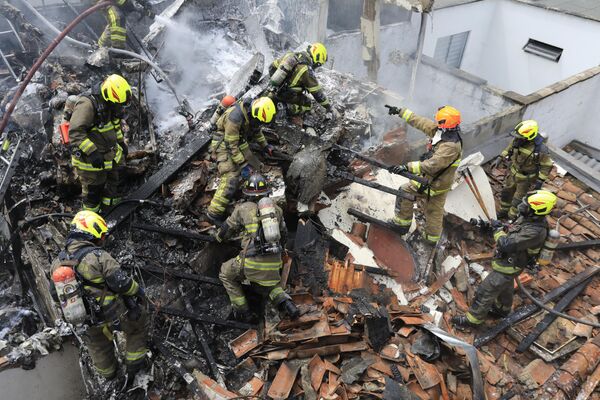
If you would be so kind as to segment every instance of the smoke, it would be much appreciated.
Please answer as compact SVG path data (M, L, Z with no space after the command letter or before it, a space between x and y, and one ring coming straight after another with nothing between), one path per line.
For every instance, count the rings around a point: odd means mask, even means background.
M231 25L225 27L209 21L198 21L198 16L192 10L188 10L173 20L157 17L166 26L163 44L159 53L159 62L174 83L178 92L188 100L193 110L197 112L214 102L209 96L221 93L225 84L242 64L250 59L252 51L236 41ZM164 83L158 84L149 76L146 81L146 89L150 105L155 114L155 121L159 126L159 131L172 128L176 124L180 123L181 119L176 113L177 102L167 89Z

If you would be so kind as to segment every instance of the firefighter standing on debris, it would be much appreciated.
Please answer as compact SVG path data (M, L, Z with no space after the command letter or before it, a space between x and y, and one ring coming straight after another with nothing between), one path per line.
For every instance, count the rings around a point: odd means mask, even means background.
M420 130L430 137L427 153L423 154L419 161L412 161L405 165L394 166L389 170L394 173L408 172L424 176L430 184L424 185L413 180L401 187L402 191L410 195L424 198L426 203L424 212L426 220L425 229L423 236L429 243L438 243L442 230L445 201L454 179L456 169L460 163L462 152L462 141L460 133L460 127L461 117L459 111L450 106L444 106L439 108L435 116L435 121L416 115L410 109L387 106L390 115L398 115L410 125ZM391 222L396 228L396 232L402 235L407 233L412 223L413 217L413 201L397 196L395 211L395 216Z
M514 292L514 280L527 266L535 266L539 254L546 240L548 229L546 218L556 204L557 198L553 193L545 190L537 190L524 197L518 207L518 217L514 223L507 227L497 221L493 221L491 226L494 230L494 239L496 243L496 252L492 264L493 271L486 277L477 289L473 303L466 314L453 317L452 321L455 326L461 328L481 325L489 313L504 318L511 312Z
M119 175L118 168L123 165L129 149L125 143L122 128L122 119L125 114L126 107L131 97L131 88L125 79L119 75L110 75L100 86L99 90L91 93L79 96L70 118L69 138L72 156L72 165L76 170L82 185L83 209L98 212L101 207L109 207L119 202L118 191Z
M511 133L513 137L512 141L502 152L498 161L503 159L510 160L509 173L504 182L500 197L501 209L498 214L498 219L514 219L517 215L517 207L527 192L533 188L535 190L540 189L548 177L553 165L544 137L539 132L538 122L531 120L527 120L519 123Z
M90 325L83 336L96 370L106 379L111 379L116 376L118 365L114 350L112 329L118 324L126 337L126 349L125 360L128 374L135 374L144 366L147 352L146 343L146 313L143 306L144 298L144 291L119 265L117 261L107 252L101 248L108 229L104 219L96 213L89 211L79 211L71 222L71 228L66 240L65 248L54 262L52 268L53 272L67 261L71 261L78 280L83 288L83 297L88 313L88 319L86 323Z
M328 118L332 119L337 113L330 103L316 77L314 69L323 65L327 60L327 50L323 44L316 42L309 46L306 51L296 52L288 52L283 56L272 63L269 71L270 79L266 94L275 101L287 104L291 115L298 116L312 109L312 100L304 93L308 92L329 113Z
M107 24L103 32L98 41L99 47L109 47L119 49L125 49L126 45L127 33L125 15L126 12L136 11L144 14L149 17L154 18L154 14L149 4L144 0L112 0L113 5L109 6L106 11L106 16Z
M260 129L260 125L270 123L276 114L276 106L269 97L260 97L254 100L240 100L228 108L217 121L217 129L214 133L209 150L217 161L217 167L220 178L218 187L207 211L207 218L216 224L222 223L226 217L227 208L238 190L240 177L244 180L248 178L253 170L260 171L262 164L250 149L248 142L251 138L261 146L264 152L271 154L274 148L268 143Z
M283 217L282 210L268 196L271 192L264 177L259 174L253 174L246 182L243 193L249 200L236 206L232 214L219 229L216 234L217 241L221 242L233 236L243 230L242 251L238 256L223 263L219 276L228 294L232 307L234 318L242 320L249 320L249 306L241 283L246 280L250 282L255 290L263 296L268 296L271 302L294 319L298 318L299 311L289 296L280 285L281 278L280 273L282 266L282 255L287 238L287 230Z

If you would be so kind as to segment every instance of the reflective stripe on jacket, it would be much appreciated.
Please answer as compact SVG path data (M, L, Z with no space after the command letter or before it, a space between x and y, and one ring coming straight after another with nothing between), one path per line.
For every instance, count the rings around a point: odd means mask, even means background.
M257 204L253 202L247 202L237 205L229 218L225 221L231 232L242 232L242 251L238 257L244 269L244 274L249 281L262 286L273 286L278 284L280 280L280 270L282 267L282 261L281 254L267 254L255 255L246 257L245 252L252 248L259 229L258 208ZM283 238L286 228L281 208L276 206L276 212Z
M526 219L519 217L507 232L500 230L496 231L493 238L496 242L496 255L492 262L492 268L497 271L508 275L518 274L531 263L535 262L546 239L548 227L545 217L535 217Z

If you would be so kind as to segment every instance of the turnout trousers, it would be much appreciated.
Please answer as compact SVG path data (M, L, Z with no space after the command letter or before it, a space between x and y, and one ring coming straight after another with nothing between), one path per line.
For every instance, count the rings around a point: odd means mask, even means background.
M535 175L532 177L526 176L519 173L511 172L506 178L503 184L500 197L501 203L501 210L508 212L508 217L512 219L516 218L518 213L517 207L521 203L522 199L527 193L532 184L535 182Z
M110 47L120 49L125 49L126 45L126 29L125 20L122 10L117 6L114 5L109 7L106 12L106 16L107 24L101 36L98 41L98 45L101 47Z
M501 273L493 270L481 283L476 291L473 303L466 314L467 319L473 324L479 325L483 323L489 311L493 310L499 314L506 315L511 312L514 292L514 276Z
M427 192L419 193L416 187L409 182L399 189L403 192L417 197L417 199L424 199L425 203L424 213L426 218L425 229L423 236L426 240L433 243L437 243L441 234L443 225L444 207L448 191L431 191L432 193L428 195ZM413 206L414 202L398 196L396 199L394 223L400 226L410 227L413 220Z
M108 323L98 325L88 328L83 338L87 346L95 368L102 376L109 379L115 376L118 367L118 363L115 355L113 341L113 334ZM128 368L138 364L144 362L147 351L146 343L147 325L147 315L144 311L137 321L129 320L126 316L121 319L121 327L126 339L126 346L125 363Z
M96 171L87 171L76 168L82 187L83 209L92 211L99 212L101 207L107 208L118 203L121 199L118 195L119 175L119 167L116 163L112 163L114 168Z
M269 300L276 305L291 297L280 287L280 274L279 267L274 266L273 269L266 269L270 263L265 263L266 267L254 267L254 264L262 264L262 262L253 258L244 259L244 264L249 264L247 268L264 268L262 273L256 273L256 269L251 275L255 278L251 280L248 278L239 256L229 260L222 264L219 275L219 278L222 282L226 290L233 308L240 310L248 310L248 304L242 285L245 280L249 280L255 290L262 296L268 296ZM258 278L265 278L259 280Z

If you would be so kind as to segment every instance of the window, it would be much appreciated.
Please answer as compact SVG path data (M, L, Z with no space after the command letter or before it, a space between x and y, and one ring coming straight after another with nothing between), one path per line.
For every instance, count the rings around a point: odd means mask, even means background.
M437 41L434 53L434 58L456 68L460 68L467 41L469 35L469 31L460 33L440 38Z
M532 39L530 39L527 43L523 48L524 51L555 62L558 62L562 54L563 49L555 46Z

